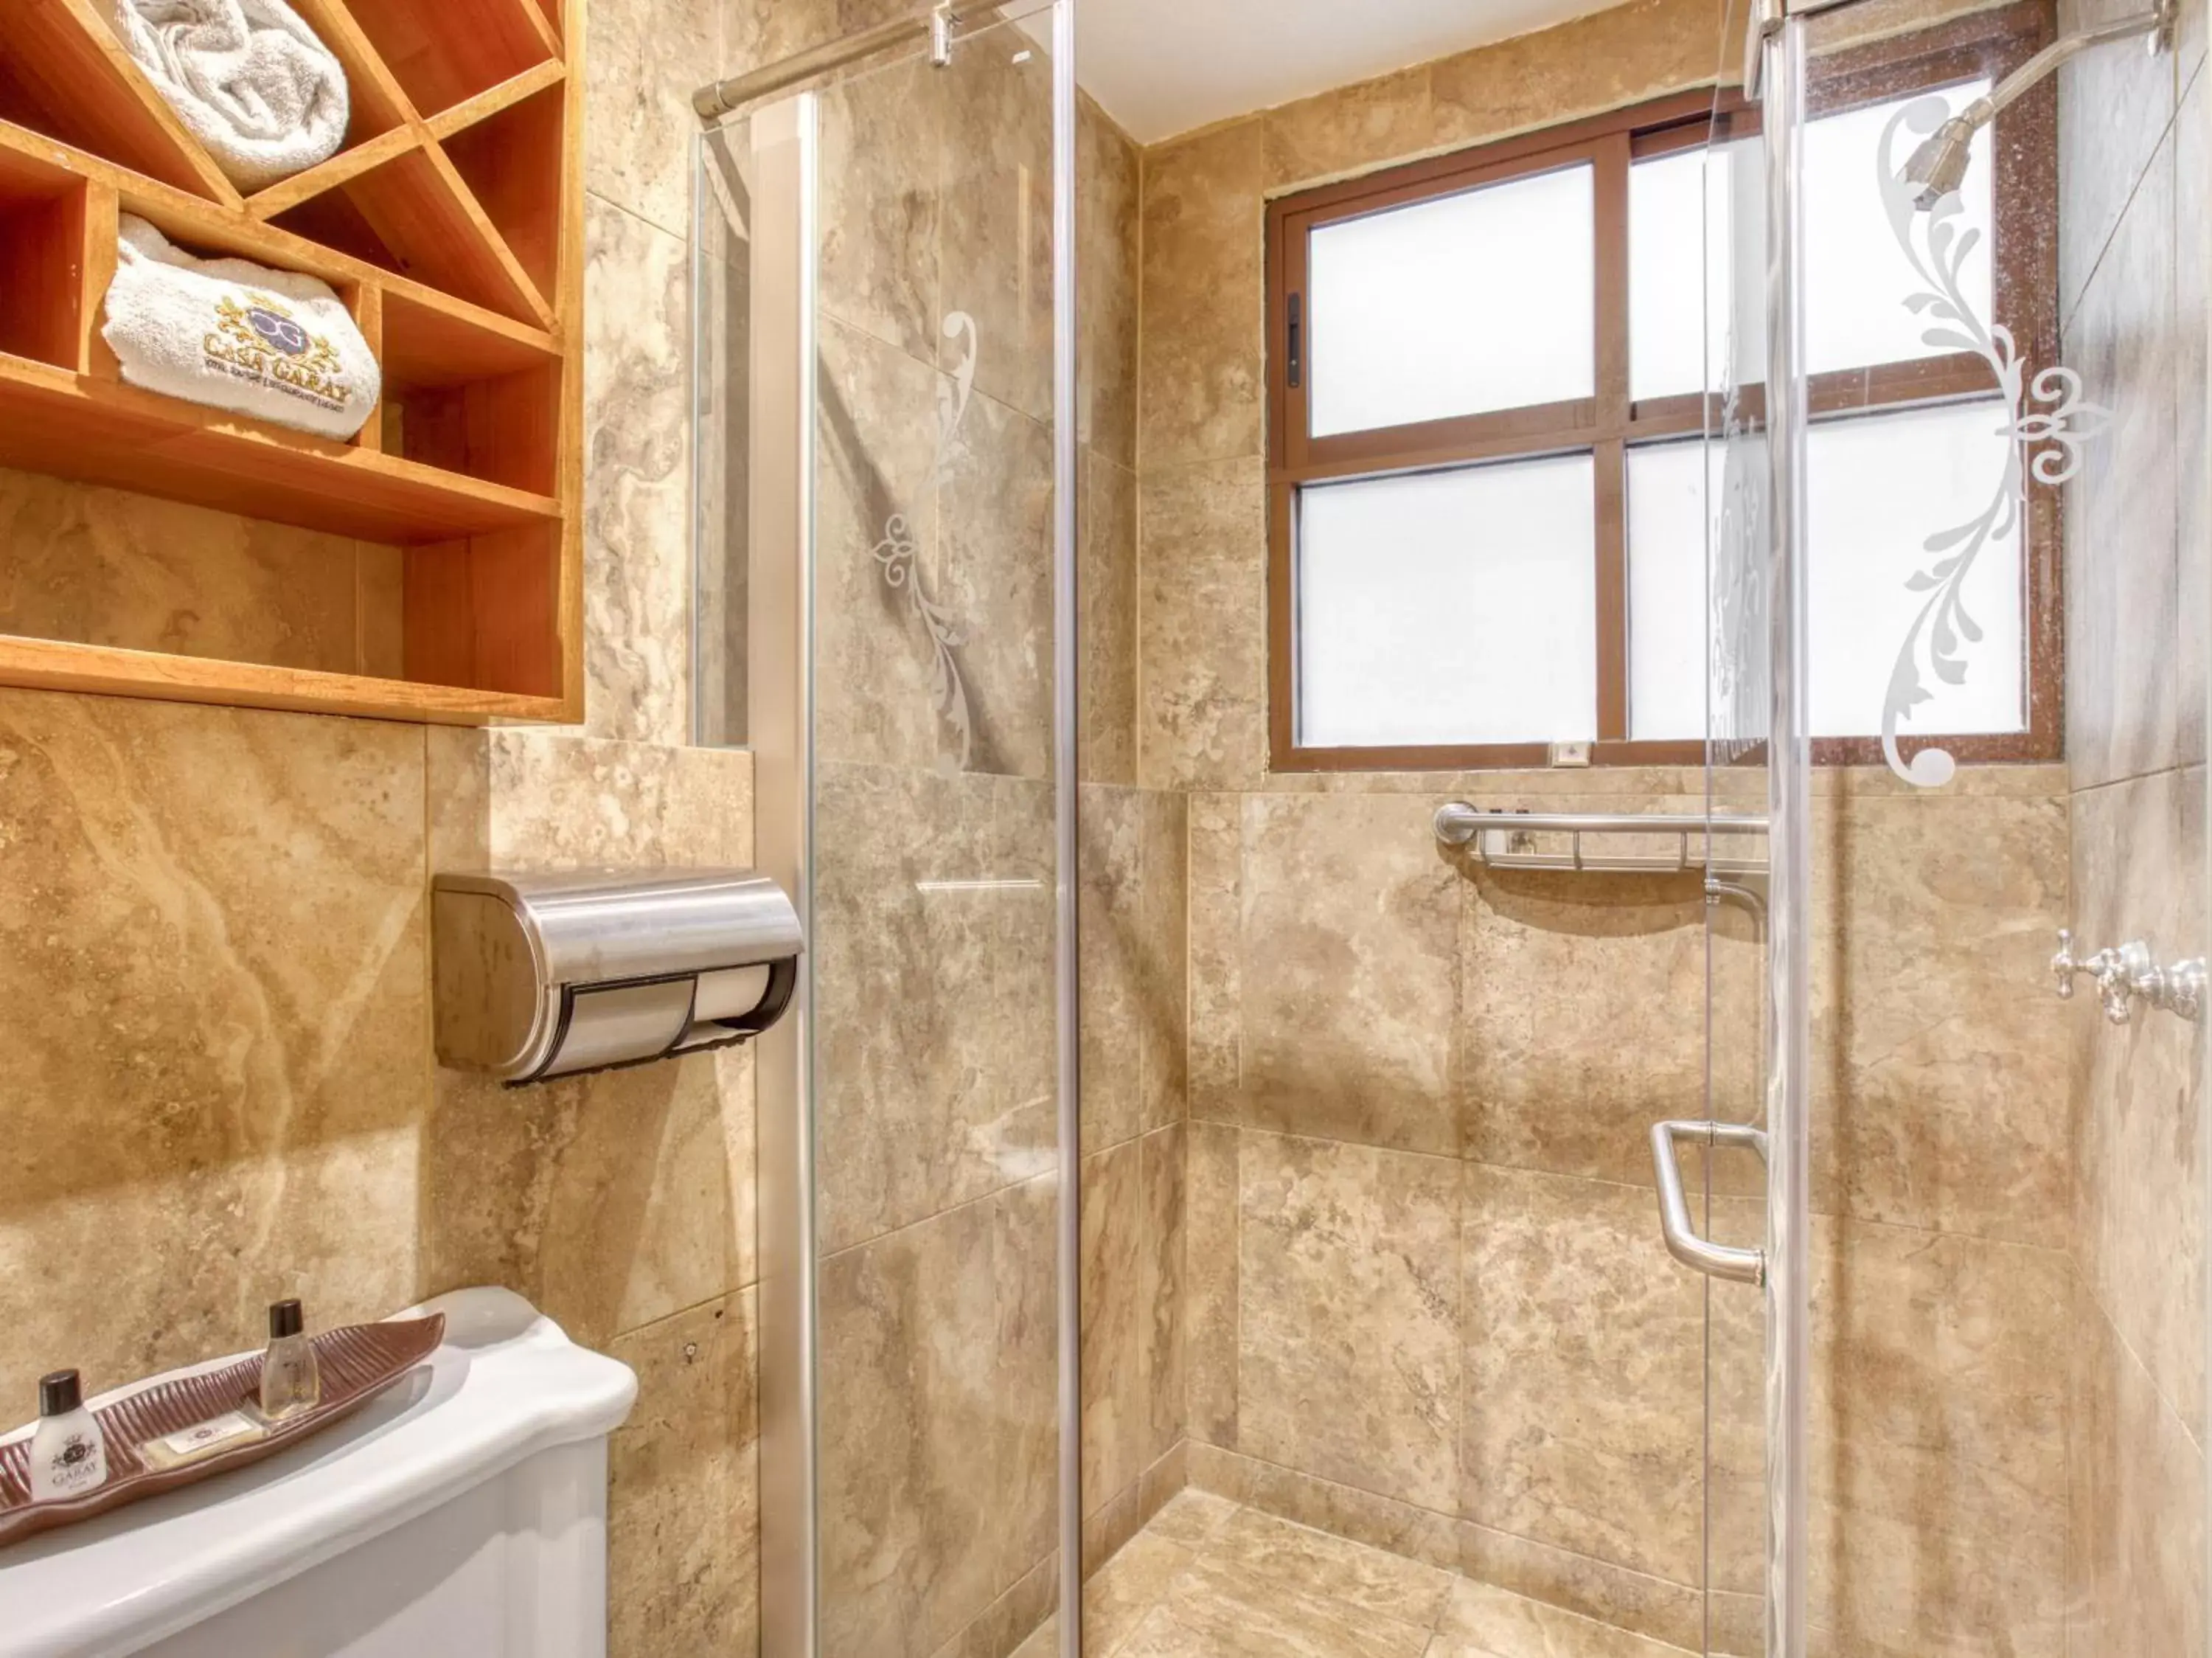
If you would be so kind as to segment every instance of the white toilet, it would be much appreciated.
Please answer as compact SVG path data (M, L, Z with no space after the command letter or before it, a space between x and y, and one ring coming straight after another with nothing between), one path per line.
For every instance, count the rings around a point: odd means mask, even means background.
M446 1340L425 1366L345 1422L268 1460L0 1551L0 1654L8 1658L76 1658L140 1653L183 1658L602 1658L605 1651L607 1441L635 1402L636 1380L625 1365L575 1345L519 1295L477 1288L440 1297L422 1308L447 1314Z

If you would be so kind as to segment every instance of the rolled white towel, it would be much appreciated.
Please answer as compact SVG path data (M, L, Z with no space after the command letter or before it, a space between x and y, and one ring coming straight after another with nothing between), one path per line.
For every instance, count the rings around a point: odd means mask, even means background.
M250 193L302 171L336 153L344 142L350 104L343 67L284 0L112 0L116 29L126 49L234 184Z
M333 290L319 279L233 259L202 260L175 247L146 221L123 215L117 271L106 296L103 336L116 353L126 383L338 439L349 439L364 424L380 396L380 368L349 313Z

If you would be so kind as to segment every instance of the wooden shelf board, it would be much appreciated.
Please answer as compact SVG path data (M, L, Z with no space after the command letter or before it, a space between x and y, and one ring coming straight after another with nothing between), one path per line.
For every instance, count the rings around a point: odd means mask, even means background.
M419 128L404 125L392 129L357 146L345 149L322 162L256 193L244 204L253 218L264 222L311 198L341 185L421 146L422 140Z
M0 635L0 684L42 689L461 725L504 719L543 722L574 722L581 714L562 698L466 688Z
M562 518L559 501L187 403L12 357L0 357L0 464L176 499L245 515L389 543L422 544Z
M562 82L567 76L566 66L554 59L534 66L429 119L425 124L433 137L441 142L475 125Z

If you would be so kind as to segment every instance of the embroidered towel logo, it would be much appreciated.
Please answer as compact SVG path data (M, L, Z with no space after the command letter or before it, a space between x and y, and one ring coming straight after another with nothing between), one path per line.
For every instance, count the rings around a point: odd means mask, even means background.
M226 295L216 302L217 326L205 336L204 350L210 369L253 384L274 389L335 412L345 410L351 389L337 373L342 360L327 338L310 334L280 302L263 293L248 291L245 306Z

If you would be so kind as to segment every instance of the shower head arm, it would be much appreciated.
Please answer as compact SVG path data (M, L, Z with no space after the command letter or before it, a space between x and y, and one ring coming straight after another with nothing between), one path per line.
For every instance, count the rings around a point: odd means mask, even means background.
M2152 9L2068 34L2043 48L2002 80L1990 94L1971 103L1960 117L1972 127L1982 127L2065 64L2085 52L2111 43L2148 34L2153 52L2164 52L2170 46L2177 10L2175 0L2162 0Z

